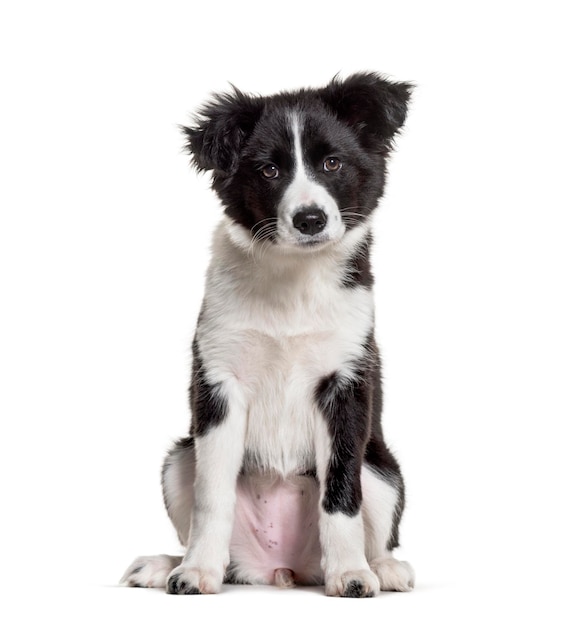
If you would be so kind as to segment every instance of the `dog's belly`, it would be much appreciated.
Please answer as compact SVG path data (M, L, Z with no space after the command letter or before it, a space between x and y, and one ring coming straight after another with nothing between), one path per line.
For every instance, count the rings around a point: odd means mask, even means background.
M238 482L236 511L230 550L232 575L238 580L239 578L260 583L274 584L276 570L285 569L293 571L295 581L304 584L317 584L321 583L320 552L318 529L318 487L315 477L299 476L286 479L260 475L241 475Z

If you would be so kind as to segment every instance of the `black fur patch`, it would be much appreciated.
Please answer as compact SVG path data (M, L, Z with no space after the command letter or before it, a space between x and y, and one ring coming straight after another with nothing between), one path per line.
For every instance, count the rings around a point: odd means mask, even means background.
M392 147L393 138L403 125L407 115L407 108L413 87L410 83L397 83L386 80L379 74L372 72L356 73L346 79L335 78L322 92L322 96L338 117L354 129L367 150L387 153Z
M167 593L177 595L200 595L201 593L199 589L189 584L185 581L181 579L181 574L175 574L169 578L167 582Z
M262 112L264 104L261 98L250 96L235 88L233 93L216 94L211 101L204 105L194 118L195 127L181 127L187 137L186 150L192 154L192 162L198 170L214 170L225 175L229 175L233 173L237 164L238 155L246 140L253 130Z
M373 237L369 234L365 240L360 244L355 253L348 261L343 278L343 286L350 288L360 286L368 288L372 288L374 282L374 278L371 271L370 254L370 247Z
M359 580L351 580L347 585L343 593L343 597L357 598L368 597L373 597L373 592L367 593L365 592L365 588L363 582Z
M190 404L192 415L191 435L200 436L205 434L212 428L220 424L225 418L227 411L227 404L226 400L219 391L219 384L211 385L207 380L205 367L200 356L198 344L195 337L192 347L193 351L192 380L189 392Z
M358 371L355 379L351 381L343 379L336 373L324 378L319 384L316 391L317 402L327 423L332 442L332 452L327 472L324 497L322 503L324 510L329 513L342 512L347 515L354 516L359 512L362 500L361 481L360 477L365 447L368 438L371 415L371 385L365 371Z

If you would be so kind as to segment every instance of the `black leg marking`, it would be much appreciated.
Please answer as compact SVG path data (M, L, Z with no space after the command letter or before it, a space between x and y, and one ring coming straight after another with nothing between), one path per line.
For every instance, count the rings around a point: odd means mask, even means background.
M181 580L181 574L177 573L170 577L167 583L167 593L177 595L198 595L201 593L199 589L190 585L183 580Z
M361 469L371 418L371 388L369 372L363 369L356 372L356 378L350 381L336 373L324 378L319 384L316 393L317 402L327 423L332 441L332 451L326 478L325 493L322 504L325 511L329 513L341 512L352 517L358 513L362 502L361 479Z
M364 585L362 581L358 580L351 580L347 585L343 593L343 597L359 598L366 597L373 597L373 592L366 593Z
M198 343L195 337L192 346L193 354L192 377L192 383L190 387L190 405L192 413L192 426L190 434L200 436L204 435L212 428L220 424L224 419L227 413L227 401L220 392L218 384L212 384L208 382L206 370L200 354Z
M357 362L353 380L335 373L321 380L316 390L316 401L327 422L332 441L332 452L326 480L324 500L322 504L326 512L343 512L350 516L358 513L362 499L360 479L361 466L364 461L384 480L394 487L398 494L398 500L394 511L387 548L391 550L399 545L399 525L403 511L405 499L404 484L399 464L385 443L381 423L383 400L379 352L372 332L366 340L364 356Z

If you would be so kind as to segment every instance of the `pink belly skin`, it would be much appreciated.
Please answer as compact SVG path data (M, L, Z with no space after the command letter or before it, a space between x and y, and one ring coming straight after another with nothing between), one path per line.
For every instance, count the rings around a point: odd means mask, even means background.
M318 527L319 492L317 482L313 477L295 476L287 479L255 475L239 477L234 527L230 546L231 566L238 580L260 584L276 584L283 587L296 583L301 584L322 584L323 578L320 563L320 549Z

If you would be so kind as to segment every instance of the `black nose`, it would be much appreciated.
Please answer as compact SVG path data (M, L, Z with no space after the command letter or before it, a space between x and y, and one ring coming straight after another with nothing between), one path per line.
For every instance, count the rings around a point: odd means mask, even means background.
M293 217L293 226L303 234L310 235L314 235L320 232L325 228L327 221L327 217L323 211L316 207L309 207L299 210Z

